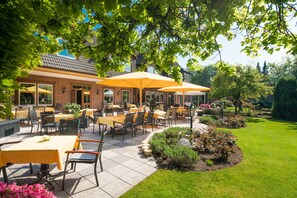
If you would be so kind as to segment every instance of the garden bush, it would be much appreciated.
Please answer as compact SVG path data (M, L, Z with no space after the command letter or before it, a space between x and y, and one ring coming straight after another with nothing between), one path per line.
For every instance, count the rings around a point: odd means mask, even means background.
M193 145L194 150L196 150L200 153L210 153L214 154L215 158L215 160L221 160L226 162L227 161L229 156L233 151L233 147L235 143L237 140L235 136L229 132L224 131L220 130L216 130L213 128L211 128L208 133L200 133L202 134L197 133L197 138L195 143L194 141L194 147Z
M295 78L291 77L284 77L280 79L276 85L274 92L274 98L272 112L272 116L288 120L297 120L297 81Z
M226 117L223 123L223 126L229 128L239 128L246 127L245 120L246 119L242 116L238 115L230 115Z
M154 154L158 155L159 157L172 163L178 167L188 167L198 161L198 154L197 152L192 150L192 147L182 146L178 145L178 143L181 138L185 138L189 139L190 142L191 140L191 132L190 128L173 127L165 130L161 133L158 133L154 134L150 141L150 144Z
M200 123L201 123L213 126L220 127L221 125L221 121L220 121L218 116L203 116L199 118Z
M232 115L228 114L222 119L218 117L220 116L211 115L213 116L203 116L199 118L200 122L201 123L206 124L210 126L220 127L233 128L239 128L244 127L246 126L245 122L245 118L243 116L237 115Z

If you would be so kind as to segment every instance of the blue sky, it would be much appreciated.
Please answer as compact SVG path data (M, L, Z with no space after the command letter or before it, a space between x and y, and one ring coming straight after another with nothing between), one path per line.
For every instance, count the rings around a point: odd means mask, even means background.
M259 62L261 66L265 62L263 61L270 62L280 63L286 56L287 58L286 51L287 50L282 49L278 52L274 52L272 55L264 51L260 51L260 55L256 57L250 57L245 54L246 53L240 52L242 48L240 44L241 38L237 38L237 39L231 41L227 41L225 38L221 37L217 40L223 45L223 49L221 50L222 60L228 63L235 64L252 65L256 66L257 62ZM219 58L218 54L217 56L213 55L213 56L207 59L207 60L199 63L202 65L207 65L216 63L219 59ZM180 57L178 59L178 63L184 68L186 68L186 65L188 58L184 58Z
M243 37L239 35L235 40L229 41L222 36L218 38L218 43L222 44L224 46L223 47L221 51L222 60L228 63L234 64L253 65L256 67L258 61L262 66L264 62L264 61L272 63L278 63L282 62L283 59L289 56L286 54L286 50L282 49L279 51L273 53L272 55L264 51L260 51L259 53L260 55L256 57L250 57L245 54L246 53L241 52L242 46L241 48L240 42L243 38ZM294 33L296 33L297 31L297 17L290 18L288 17L288 21L290 30ZM206 61L200 62L200 64L206 66L204 65L214 64L219 60L219 56L215 54L215 55L207 59ZM184 68L186 68L186 65L188 58L186 58L178 57L178 63Z

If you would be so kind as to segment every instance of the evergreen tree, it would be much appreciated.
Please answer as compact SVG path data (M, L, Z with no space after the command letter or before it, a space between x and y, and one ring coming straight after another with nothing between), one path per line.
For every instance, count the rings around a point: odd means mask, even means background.
M257 62L257 69L260 74L261 72L261 68L259 62Z
M272 112L272 116L288 120L297 120L297 80L293 77L282 77L278 82L275 88L274 95L274 102Z
M268 68L266 62L267 61L264 61L263 68L262 67L262 72L264 75L268 75Z

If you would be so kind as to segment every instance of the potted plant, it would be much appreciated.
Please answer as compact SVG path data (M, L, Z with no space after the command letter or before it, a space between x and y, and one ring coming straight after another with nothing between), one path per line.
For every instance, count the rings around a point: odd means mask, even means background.
M147 103L150 109L150 111L151 111L155 110L157 106L156 99L154 98L149 98L151 99L147 99Z
M74 114L74 117L78 117L81 109L81 106L79 104L73 103L69 103L65 105L64 106L64 110L69 113L72 114Z

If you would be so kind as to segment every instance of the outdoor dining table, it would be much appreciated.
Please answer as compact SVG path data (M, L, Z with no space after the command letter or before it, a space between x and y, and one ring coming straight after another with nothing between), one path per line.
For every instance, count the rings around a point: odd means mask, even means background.
M63 114L59 113L61 114L55 114L55 122L56 122L60 123L58 122L62 119L67 119L65 120L69 119L73 119L74 118L74 114Z
M96 111L97 111L97 109L83 109L79 111L82 112L84 110L86 111L86 116L89 117L89 116L93 116L93 112Z
M126 115L115 115L117 116L112 116L100 117L98 118L97 123L99 126L99 134L101 134L101 125L106 125L111 127L111 131L112 139L114 136L114 129L117 123L118 124L124 124L125 116ZM158 113L154 113L154 119L157 120L159 114ZM134 122L135 122L137 117L137 113L135 113L134 116ZM145 112L144 118L145 116L145 119L148 115L148 112Z
M48 135L49 139L45 141L44 136L37 136L28 138L19 143L13 145L9 147L5 148L0 151L0 167L2 167L9 163L17 164L32 163L36 163L41 164L41 174L42 172L41 178L37 181L39 181L44 177L48 178L49 174L49 164L56 164L58 169L63 171L63 156L65 155L65 151L69 150L73 150L73 148L78 148L78 137L73 135L69 135L67 136L49 136ZM7 181L7 177L3 179Z

